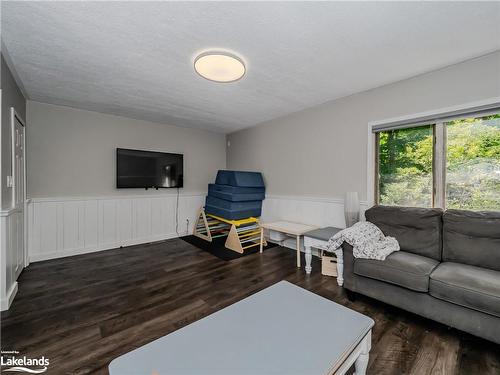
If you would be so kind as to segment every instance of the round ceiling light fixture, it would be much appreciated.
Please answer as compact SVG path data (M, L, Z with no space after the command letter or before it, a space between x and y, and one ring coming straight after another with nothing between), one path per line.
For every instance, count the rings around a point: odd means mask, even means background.
M202 77L211 81L225 83L234 82L242 78L246 71L245 65L239 57L225 52L206 52L196 57L194 64L195 71Z

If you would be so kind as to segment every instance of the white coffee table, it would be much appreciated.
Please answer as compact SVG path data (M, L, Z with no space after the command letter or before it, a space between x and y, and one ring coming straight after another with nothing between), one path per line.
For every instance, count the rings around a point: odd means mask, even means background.
M261 375L306 375L345 374L354 363L357 375L365 374L371 345L371 330L375 322L370 318L285 281L282 281L245 299L113 360L109 366L110 375Z
M277 221L275 222L265 223L261 223L261 242L260 253L263 249L262 245L263 233L264 229L274 230L275 231L291 235L296 237L297 264L297 268L301 268L300 245L300 237L312 230L320 228L317 226L305 224L286 221Z

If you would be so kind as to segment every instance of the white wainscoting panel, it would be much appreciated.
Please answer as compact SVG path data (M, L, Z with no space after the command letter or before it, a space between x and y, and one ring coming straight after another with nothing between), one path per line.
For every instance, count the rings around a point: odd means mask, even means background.
M268 195L264 201L263 208L262 221L267 222L279 220L284 220L320 226L320 227L331 226L345 228L344 209L344 200L335 198L305 197ZM364 212L367 208L367 202L360 202L361 219L364 220Z
M18 284L16 280L24 265L23 253L21 248L22 244L22 223L23 217L22 212L14 209L9 210L0 211L0 301L0 311L8 310L17 292Z
M345 228L344 208L344 200L340 198L303 197L268 195L263 203L262 222L268 222L282 220L314 225L321 227L331 226L341 228ZM290 249L295 250L296 243L293 239L292 241L280 241L281 246L289 247ZM364 221L364 213L368 207L367 202L360 202L360 218ZM269 233L266 233L266 237L269 237ZM316 254L313 248L313 254Z
M179 194L178 226L176 229L176 207L177 195L171 194L151 197L147 196L72 198L44 198L32 199L28 206L28 249L30 261L38 261L97 251L176 237L191 232L199 209L204 203L204 193L195 193L191 194ZM185 223L189 219L189 228Z
M32 199L28 206L28 249L30 261L38 261L91 252L171 238L191 233L198 211L204 203L205 192L194 194L180 194L179 199L178 229L176 229L175 209L177 197L173 194L149 197L145 196L76 198L44 198ZM345 227L343 199L312 197L300 197L269 195L264 199L262 221L286 220L322 226ZM367 208L367 202L361 202L361 217ZM189 219L189 227L186 226L186 219Z

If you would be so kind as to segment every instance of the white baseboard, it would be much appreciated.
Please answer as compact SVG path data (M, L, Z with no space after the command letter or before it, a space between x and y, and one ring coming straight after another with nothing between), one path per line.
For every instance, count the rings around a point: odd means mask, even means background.
M85 248L71 249L65 250L63 254L59 252L55 252L42 254L32 255L29 261L36 262L78 255L109 250L115 249L121 247L137 245L141 244L154 242L166 240L183 236L189 234L185 232L178 235L176 233L170 234L141 239L133 240L122 242L118 244L108 244L97 247L91 248Z
M11 286L9 290L7 292L5 297L4 298L0 298L0 311L5 311L9 309L17 293L18 289L18 283L14 282Z

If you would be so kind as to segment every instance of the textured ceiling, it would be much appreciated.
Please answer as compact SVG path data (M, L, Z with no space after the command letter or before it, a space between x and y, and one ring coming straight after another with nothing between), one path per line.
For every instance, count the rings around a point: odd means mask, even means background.
M500 2L465 3L461 2L287 2L242 2L2 2L2 38L18 75L30 99L164 123L230 132L337 98L396 81L500 49ZM228 84L218 84L203 79L192 70L195 55L210 49L231 51L241 56L247 64L247 73L241 81Z

